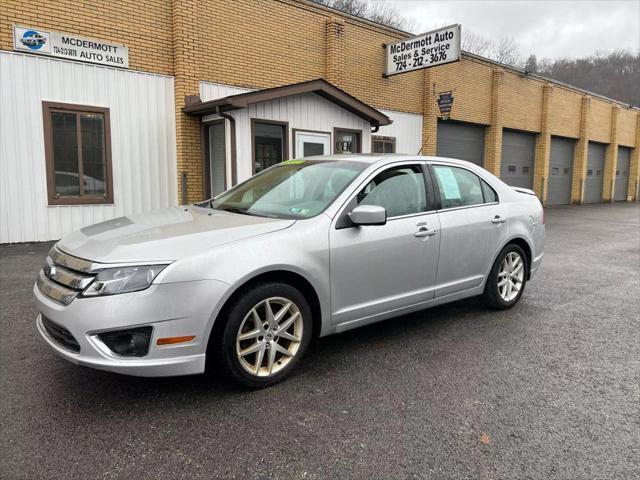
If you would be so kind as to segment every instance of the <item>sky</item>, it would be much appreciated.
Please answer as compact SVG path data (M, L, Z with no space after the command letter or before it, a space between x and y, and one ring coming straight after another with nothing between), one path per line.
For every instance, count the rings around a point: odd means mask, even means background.
M516 41L525 57L532 53L541 58L581 57L590 55L598 51L610 51L623 48L636 52L640 51L640 0L560 0L556 1L542 0L507 0L497 1L475 0L389 0L405 16L415 20L418 32L460 22L464 38L465 28L487 37L511 36Z

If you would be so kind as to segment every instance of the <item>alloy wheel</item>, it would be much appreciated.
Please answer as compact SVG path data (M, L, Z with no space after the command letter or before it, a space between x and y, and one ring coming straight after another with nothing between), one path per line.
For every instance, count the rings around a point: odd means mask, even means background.
M301 311L293 301L283 297L272 297L264 300L255 305L245 316L238 331L236 343L236 353L239 361L244 370L253 375L261 377L269 377L282 370L294 358L300 347L303 334L303 320Z
M509 252L502 261L498 275L498 291L501 298L506 302L511 302L517 297L523 285L524 277L524 263L521 256L515 252Z

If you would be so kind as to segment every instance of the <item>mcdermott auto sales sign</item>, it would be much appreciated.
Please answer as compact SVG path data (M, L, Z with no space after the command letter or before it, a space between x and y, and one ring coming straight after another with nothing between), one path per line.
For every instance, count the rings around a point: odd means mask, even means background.
M386 51L386 63L385 76L389 76L410 71L441 65L459 60L461 48L461 26L456 24L419 35L415 37L395 43L385 45Z
M34 28L29 28L14 26L13 31L14 50L60 58L123 68L128 68L129 64L128 46L116 44L72 34L61 33Z

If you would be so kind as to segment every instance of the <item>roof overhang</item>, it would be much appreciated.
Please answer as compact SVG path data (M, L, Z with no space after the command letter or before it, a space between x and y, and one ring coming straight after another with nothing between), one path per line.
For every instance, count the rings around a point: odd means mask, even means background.
M314 93L366 120L374 126L382 126L391 124L392 120L381 112L321 78L309 81L239 94L205 102L196 102L183 107L184 112L191 115L201 116L220 113L220 112L244 108L251 104L278 99L289 96L310 93Z

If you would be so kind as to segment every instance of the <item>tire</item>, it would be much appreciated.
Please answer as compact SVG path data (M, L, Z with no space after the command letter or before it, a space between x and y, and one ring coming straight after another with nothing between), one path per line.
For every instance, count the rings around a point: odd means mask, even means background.
M521 247L515 244L507 244L498 255L494 263L487 279L483 293L480 298L487 307L498 310L505 310L514 306L520 299L524 291L526 285L528 268L526 255ZM509 262L511 259L511 265L517 265L514 258L519 258L519 263L520 267L514 267L510 275L509 270ZM498 285L507 279L511 284L511 290L506 283L500 286ZM517 292L513 293L517 286Z
M229 381L246 388L256 389L271 386L289 377L308 349L312 335L312 317L310 305L300 291L288 284L277 282L269 282L252 287L240 295L226 311L228 314L223 328L217 330L217 338L211 340L209 353L216 358L215 364ZM291 320L291 324L281 331L279 329ZM273 312L270 326L268 310ZM284 312L281 318L277 318L280 312ZM292 305L285 311L284 309L288 304ZM239 339L241 335L248 338Z

